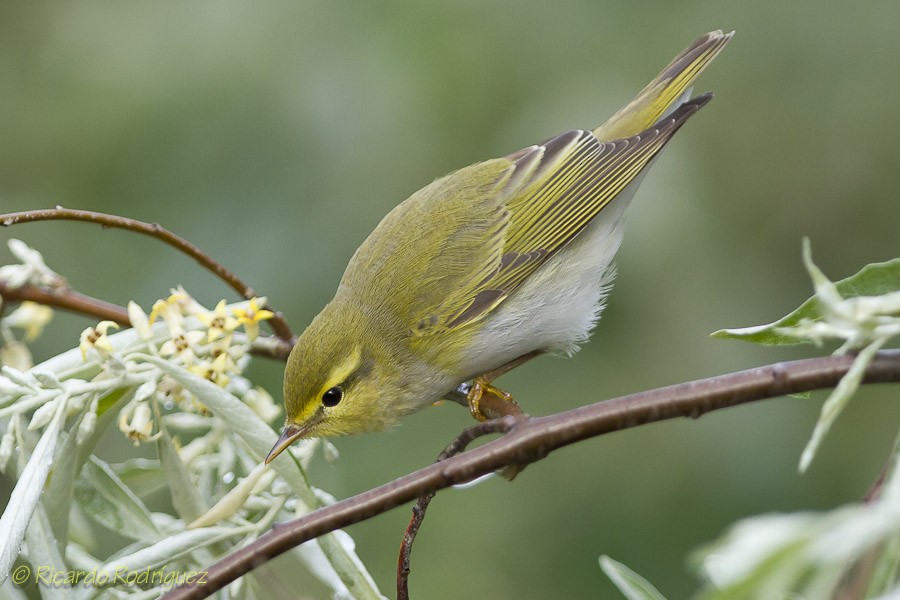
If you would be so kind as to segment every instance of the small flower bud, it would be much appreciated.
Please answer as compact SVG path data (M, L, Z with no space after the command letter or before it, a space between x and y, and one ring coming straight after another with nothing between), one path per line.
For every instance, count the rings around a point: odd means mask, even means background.
M11 458L15 443L15 434L11 425L0 439L0 473L6 473L6 468L10 458Z
M27 428L29 430L34 430L42 428L49 423L52 418L55 411L58 399L52 399L36 409Z

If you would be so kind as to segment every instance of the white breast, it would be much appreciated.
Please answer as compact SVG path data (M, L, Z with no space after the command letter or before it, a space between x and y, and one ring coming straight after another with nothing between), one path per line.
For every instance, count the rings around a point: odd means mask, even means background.
M642 178L643 173L625 189L573 240L543 265L488 317L486 325L481 329L470 347L473 351L465 365L466 379L502 366L520 356L536 350L573 354L582 342L586 341L598 319L615 275L614 256L621 243L624 213Z

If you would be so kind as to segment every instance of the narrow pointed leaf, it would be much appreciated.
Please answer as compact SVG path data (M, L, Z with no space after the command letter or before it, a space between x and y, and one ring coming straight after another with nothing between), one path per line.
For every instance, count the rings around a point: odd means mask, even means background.
M161 533L151 519L150 512L143 503L115 474L108 464L92 455L82 470L81 477L75 484L75 496L84 509L93 519L114 531L135 540L155 540L161 538Z
M802 452L799 467L801 473L806 471L823 439L837 418L850 401L858 389L863 376L872 360L885 341L884 339L874 342L867 346L858 354L850 368L831 393L823 405L822 409L811 438Z
M665 600L661 593L648 581L624 565L605 555L599 558L601 568L604 572L628 600Z
M26 533L27 552L29 561L34 569L50 569L54 573L65 573L68 569L59 550L48 516L43 506L39 505L28 525ZM68 586L48 585L50 586L41 586L41 595L44 600L68 600L80 594Z
M117 557L109 563L98 569L97 581L113 580L116 572L138 572L163 566L188 555L200 548L240 535L247 533L247 528L225 527L213 527L186 531L169 536L153 544L126 555Z
M162 471L168 486L173 505L178 515L186 522L192 522L208 509L197 493L196 484L192 480L186 466L179 456L173 440L164 426L160 422L160 435L156 443Z
M111 466L113 470L123 483L128 487L139 497L146 496L166 487L167 483L166 477L161 468L158 460L139 458L133 458Z
M74 484L86 461L120 408L132 398L134 390L133 386L113 390L101 396L98 407L105 407L106 413L99 416L91 433L78 444L76 435L78 423L70 427L64 446L56 452L53 469L42 501L46 508L54 532L59 540L68 539L69 515L74 493Z
M776 333L779 328L795 327L802 319L819 320L821 316L818 300L814 295L789 314L770 324L743 328L723 329L713 333L711 337L742 340L764 345L794 345L807 342L803 339ZM877 296L900 290L900 258L891 261L869 264L855 274L834 284L842 297L847 298L859 296Z
M0 519L0 559L0 586L6 581L23 542L28 524L37 507L52 464L52 459L64 418L65 410L65 402L60 402L57 407L57 411L41 437L20 476Z

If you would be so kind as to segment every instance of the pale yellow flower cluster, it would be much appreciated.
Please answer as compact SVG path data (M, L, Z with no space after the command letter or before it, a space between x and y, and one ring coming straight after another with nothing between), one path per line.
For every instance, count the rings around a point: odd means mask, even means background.
M213 310L206 309L182 288L172 289L169 296L154 303L149 316L134 301L128 304L129 320L147 347L142 349L174 363L222 387L226 387L242 372L250 342L258 336L260 322L271 318L275 314L261 307L262 301L252 298L243 309L231 309L223 299ZM119 415L119 429L136 444L155 439L150 400L158 397L167 409L176 405L187 411L208 414L206 407L168 375L161 375L148 382L147 390L139 390L133 402ZM117 326L109 321L104 321L82 332L80 347L84 358L96 358L102 364L116 352L108 338L109 329ZM258 390L251 390L240 395L250 397L257 409L270 418L277 408L269 395ZM154 324L163 324L165 329L154 328ZM260 402L259 398L268 398L268 402ZM242 329L243 336L234 335Z

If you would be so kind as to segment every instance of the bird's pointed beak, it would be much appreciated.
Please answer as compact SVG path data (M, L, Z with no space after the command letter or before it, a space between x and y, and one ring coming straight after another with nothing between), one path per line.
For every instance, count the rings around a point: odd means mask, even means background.
M306 430L294 425L286 425L283 429L279 438L268 454L265 460L265 464L269 464L273 460L287 448L303 436Z

